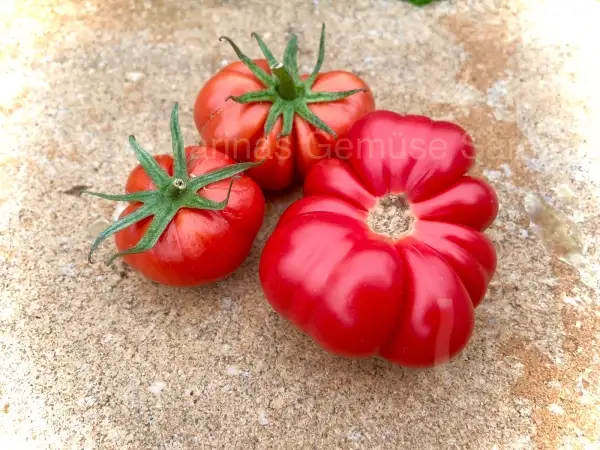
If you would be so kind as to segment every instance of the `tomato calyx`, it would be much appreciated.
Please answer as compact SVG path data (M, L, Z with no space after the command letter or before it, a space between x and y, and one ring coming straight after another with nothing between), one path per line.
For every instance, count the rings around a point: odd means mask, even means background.
M326 103L338 101L360 92L365 92L367 89L358 89L336 92L321 92L311 91L323 64L325 53L325 26L323 23L321 31L317 62L311 74L306 80L302 80L299 72L297 60L298 47L296 35L292 35L284 52L283 63L279 63L262 39L257 33L252 33L252 37L256 40L271 69L272 75L266 72L242 52L236 44L229 38L222 35L219 40L225 40L231 45L237 56L260 82L267 88L263 90L249 92L240 96L232 96L228 98L240 104L259 103L269 102L273 104L268 114L264 129L265 136L270 133L279 117L283 116L283 125L280 137L291 134L293 126L293 119L296 114L315 127L322 130L337 139L336 133L322 120L309 109L308 104L315 103Z
M374 233L385 236L394 240L398 240L411 233L414 222L414 216L411 212L409 203L404 195L390 194L379 199L377 203L368 214L366 222L369 227Z
M176 102L172 111L170 123L174 165L173 176L169 175L148 152L141 147L133 135L129 136L129 142L140 164L158 189L150 191L140 191L127 194L108 194L86 191L84 193L109 200L142 203L140 207L106 228L94 241L88 255L88 260L92 263L92 255L102 242L110 236L144 219L154 216L146 232L134 247L112 255L106 264L109 264L119 257L129 254L140 253L151 249L157 242L178 211L183 208L207 210L222 210L226 208L229 200L233 183L233 177L250 168L258 165L263 162L233 164L198 176L189 177L186 155L178 117L178 106ZM198 191L207 185L231 178L226 198L218 203L198 195Z

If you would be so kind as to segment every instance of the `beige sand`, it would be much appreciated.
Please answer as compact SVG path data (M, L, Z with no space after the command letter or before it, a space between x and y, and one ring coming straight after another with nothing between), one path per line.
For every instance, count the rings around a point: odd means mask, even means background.
M598 272L600 102L598 54L600 5L597 1L449 0L421 10L396 0L239 0L171 1L113 0L1 1L0 145L0 448L46 448L151 449L231 448L526 449L582 448L599 439ZM261 248L282 210L301 194L297 191L269 204L266 221L249 259L230 279L212 286L190 290L169 289L148 282L119 263L112 267L88 264L85 256L93 236L112 219L114 204L77 195L82 186L117 193L135 160L126 139L133 132L150 152L169 151L168 120L173 101L181 101L185 142L198 140L190 112L197 91L213 72L235 56L229 46L216 40L222 33L232 37L252 56L259 55L249 33L259 30L279 55L289 31L299 34L301 67L312 68L321 21L329 24L327 68L353 68L372 84L379 107L457 121L471 132L481 153L474 173L488 178L498 191L502 209L490 233L499 251L499 270L478 313L475 335L466 351L450 365L431 371L407 371L378 360L353 361L329 356L280 318L266 305L256 275ZM98 254L99 262L113 250L111 243ZM537 225L531 228L528 211Z

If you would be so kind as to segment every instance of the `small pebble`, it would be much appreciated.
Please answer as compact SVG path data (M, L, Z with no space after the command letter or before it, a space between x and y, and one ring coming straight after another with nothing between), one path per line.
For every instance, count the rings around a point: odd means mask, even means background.
M264 413L261 413L258 420L260 425L265 426L266 426L269 424L269 420L268 419Z
M510 177L512 176L512 171L509 165L505 163L504 163L500 165L500 167L504 172L505 176Z
M231 366L227 368L227 374L231 376L236 376L240 374L240 373L239 369L235 366Z
M105 219L98 219L89 227L88 232L88 236L91 237L95 238L110 225L110 222Z
M347 439L355 442L360 440L362 436L362 433L358 431L352 430L354 431L350 431L347 435Z
M557 415L562 415L564 414L564 410L560 405L556 404L552 404L548 406L548 409L552 414Z
M94 406L92 405L96 404L96 398L88 396L89 397L85 397L80 400L79 403L82 406Z
M144 74L140 72L129 72L125 74L125 79L130 82L136 82L140 80L144 77Z
M117 221L119 218L122 212L126 209L128 204L125 202L118 202L115 207L115 209L113 213L112 218L113 221Z
M148 388L149 391L154 394L157 395L161 394L165 387L166 386L164 382L160 381L155 381L155 382L151 384Z
M65 276L70 277L74 277L77 273L75 266L73 263L69 263L71 264L62 265L60 268L60 273Z
M220 305L222 310L230 310L232 306L232 299L229 297L225 297L221 299L221 305Z
M280 396L279 396L271 402L271 407L275 410L280 410L283 408L284 404L284 399Z

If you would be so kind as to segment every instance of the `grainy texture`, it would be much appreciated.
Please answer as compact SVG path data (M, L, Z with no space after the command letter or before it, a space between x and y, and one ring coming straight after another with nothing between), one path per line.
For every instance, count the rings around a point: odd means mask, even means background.
M376 233L397 239L411 232L411 228L414 220L407 201L403 195L389 195L379 199L374 208L370 211L366 221L370 229Z
M600 100L598 55L600 3L592 0L446 0L421 10L396 0L313 1L241 0L172 1L104 0L0 1L0 86L0 448L134 449L243 448L519 449L597 448L600 428L599 281ZM499 266L486 300L478 311L475 335L463 355L438 370L407 371L378 360L346 360L327 355L270 310L261 293L256 273L261 248L279 215L299 191L270 200L265 224L249 259L230 279L202 289L178 290L154 285L118 263L111 267L88 264L85 256L93 236L113 218L114 204L77 195L85 185L104 192L119 192L134 160L125 140L133 132L149 151L169 151L168 118L173 102L179 100L186 143L198 140L190 112L197 91L213 72L233 58L232 49L217 40L222 34L232 37L253 56L259 55L249 33L258 30L280 55L288 32L299 33L301 67L312 68L321 21L329 24L327 66L354 69L372 85L379 107L457 121L472 133L480 154L474 173L487 177L498 191L502 210L489 234L498 248ZM112 250L107 244L97 258L106 258Z

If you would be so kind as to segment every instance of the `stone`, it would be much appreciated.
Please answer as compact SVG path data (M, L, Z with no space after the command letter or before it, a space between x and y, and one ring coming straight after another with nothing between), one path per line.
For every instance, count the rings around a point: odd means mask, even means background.
M42 0L26 2L0 2L0 64L3 68L0 101L0 435L5 448L197 448L376 448L387 449L584 448L600 440L599 282L600 102L598 53L600 10L596 1L444 0L419 9L401 0L312 1L246 0L182 0L175 2ZM476 312L476 325L470 345L452 363L434 370L408 371L377 359L353 360L331 356L272 311L261 291L257 268L264 243L287 205L301 196L301 187L268 199L266 220L248 259L232 276L211 286L185 290L161 287L124 268L121 261L107 267L103 262L114 250L114 239L105 241L95 264L88 265L89 230L123 212L103 199L67 194L75 185L101 192L120 193L136 160L126 141L131 133L153 154L171 152L168 122L173 102L179 101L184 139L189 145L200 141L191 116L197 91L222 64L236 60L231 48L217 39L229 35L253 58L261 53L249 33L259 31L279 58L290 32L299 34L300 67L313 68L322 21L328 26L325 68L356 70L372 87L378 107L454 121L471 133L479 154L472 175L487 177L499 194L500 214L488 233L498 251L498 268L487 296ZM279 410L277 397L285 391L285 402Z

